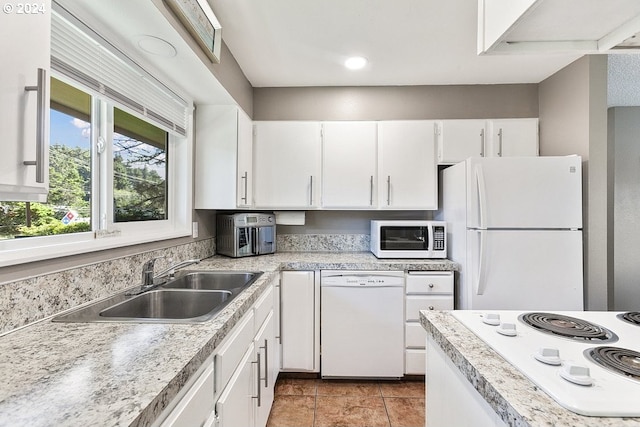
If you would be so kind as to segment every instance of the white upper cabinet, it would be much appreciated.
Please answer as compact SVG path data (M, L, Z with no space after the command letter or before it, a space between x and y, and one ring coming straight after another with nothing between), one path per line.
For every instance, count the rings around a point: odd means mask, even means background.
M442 120L438 142L438 164L453 164L464 160L469 157L538 156L538 118L524 118L522 119L459 120Z
M437 199L436 128L437 121L383 121L378 123L378 135L379 155L378 204L380 208L389 209L437 209Z
M488 143L488 152L490 156L497 157L520 156L537 156L539 153L538 122L538 118L506 119L491 120L487 121L487 132L489 136Z
M484 157L486 152L485 120L442 120L439 134L438 163L445 164L451 164L459 162L469 157Z
M51 5L50 0L44 0L37 3L7 3L12 9L5 9L0 27L0 46L5 60L0 68L0 128L2 132L2 156L0 156L0 201L46 201L48 186L49 112Z
M376 122L342 121L344 122L322 122L322 206L326 208L372 208L376 204L374 189L376 185L377 151L377 127Z
M290 121L262 121L254 123L254 207L259 208L280 208L303 209L315 208L320 205L321 185L320 181L321 173L321 122Z
M196 149L195 164L196 170L195 209L233 209L237 207L250 207L252 200L252 121L238 106L224 106L200 105L196 110Z

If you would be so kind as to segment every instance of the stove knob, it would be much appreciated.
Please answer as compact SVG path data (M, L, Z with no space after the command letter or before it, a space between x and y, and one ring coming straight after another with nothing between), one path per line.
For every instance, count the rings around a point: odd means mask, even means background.
M588 367L571 363L566 363L560 371L560 376L564 379L570 382L580 385L585 386L589 386L593 385L593 380L590 376L590 371Z
M483 317L483 321L484 323L492 326L496 326L500 325L500 315L495 313L485 313Z
M559 356L559 351L557 348L543 347L538 350L538 351L534 356L536 360L546 364L558 366L561 365L561 360Z
M497 331L499 333L506 336L513 337L517 335L516 326L514 323L501 323L498 328Z

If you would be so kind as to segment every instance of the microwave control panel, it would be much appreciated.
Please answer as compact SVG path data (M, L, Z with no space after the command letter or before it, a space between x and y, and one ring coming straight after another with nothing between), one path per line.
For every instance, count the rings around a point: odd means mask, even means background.
M434 227L433 236L434 246L433 250L444 250L445 248L445 228L442 226L436 226Z

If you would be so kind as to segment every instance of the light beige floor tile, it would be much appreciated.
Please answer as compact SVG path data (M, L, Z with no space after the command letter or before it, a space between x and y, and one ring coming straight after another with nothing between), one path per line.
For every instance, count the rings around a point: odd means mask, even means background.
M425 398L425 384L421 381L390 381L386 382L380 381L379 383L381 391L383 397L410 397Z
M341 396L322 396L318 395L316 399L316 414L314 427L390 427L389 420L381 397L363 397Z
M386 397L384 401L391 425L391 427L425 427L425 398L404 398Z
M325 396L373 396L380 397L380 388L377 382L371 381L356 381L334 380L323 380L318 382L317 387L317 394Z
M267 427L313 427L315 408L315 396L296 396L282 395L276 397L273 404L267 424Z
M277 380L275 388L275 395L315 395L317 387L318 380L314 379L307 379L286 378Z

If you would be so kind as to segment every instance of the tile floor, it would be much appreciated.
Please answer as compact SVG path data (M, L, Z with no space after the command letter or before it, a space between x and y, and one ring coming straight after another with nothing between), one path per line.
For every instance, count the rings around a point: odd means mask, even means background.
M425 427L425 389L423 381L362 381L279 378L276 384L275 397L267 427L418 427Z

